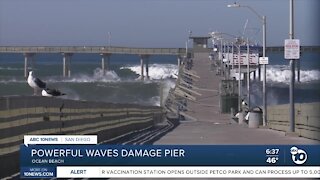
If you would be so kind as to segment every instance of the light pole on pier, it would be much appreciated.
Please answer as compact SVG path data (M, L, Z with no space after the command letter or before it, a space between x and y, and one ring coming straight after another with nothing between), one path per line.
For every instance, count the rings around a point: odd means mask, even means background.
M241 61L240 63L241 59L241 45L242 41L241 39L237 39L236 44L238 48L238 112L241 112L242 110L242 106L241 99L242 95L241 86L242 88L241 81Z
M227 5L227 7L232 8L243 7L247 8L253 12L253 13L257 15L258 18L262 21L263 31L263 57L266 57L266 16L263 16L258 13L251 7L246 5L242 5L235 3L233 4ZM267 124L267 110L266 93L267 95L266 86L266 64L263 64L263 126L266 126Z
M290 59L290 64L291 74L290 78L289 97L290 105L289 114L290 120L289 131L291 132L295 132L295 112L294 99L294 95L295 77L295 64L294 59ZM289 27L289 39L294 39L294 4L293 0L290 0L289 7L290 8L289 13L289 22L290 20Z
M220 39L221 45L220 43L220 48L217 49L221 49L220 52L221 50L221 55L223 54L222 49L223 39L225 39L225 42L229 42L222 36L228 36L234 39L239 40L239 38L238 37L227 33L219 32L210 32L209 35L211 35L213 39L215 39L219 41ZM234 45L232 40L232 42L232 55L233 53L233 47ZM222 71L222 67L223 59L221 59L221 69ZM234 62L232 59L232 70L233 68L233 62ZM228 46L229 48L229 45ZM229 50L228 51L229 53ZM233 55L232 56L233 58Z
M219 47L220 51L219 49L220 55L219 54L220 62L221 63L220 66L220 77L222 74L223 72L224 74L223 69L223 38L218 39L220 40L220 49Z
M191 34L192 36L192 31L190 30L189 29L188 34L189 32L188 37L185 44L186 48L185 46L186 50L186 60L188 57L188 45L190 40Z
M108 32L108 47L112 46L111 45L111 32Z
M241 100L242 95L241 88L242 84L241 86L241 61L240 63L241 59L240 57L241 55L241 45L239 45L238 48L238 111L240 112L242 111Z
M247 104L249 110L250 108L250 49L249 42L249 38L247 38L247 97L248 95L247 100L248 101Z

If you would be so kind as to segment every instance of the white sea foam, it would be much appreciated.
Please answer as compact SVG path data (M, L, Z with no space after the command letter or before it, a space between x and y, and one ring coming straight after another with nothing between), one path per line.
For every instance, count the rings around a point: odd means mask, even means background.
M160 106L160 96L154 96L150 98L147 103L148 104L155 106Z
M167 80L162 80L157 82L161 83L161 84L159 88L159 95L160 93L161 95L160 90L162 90L163 97L162 99L163 103L162 101L163 104L165 100L166 100L169 93L169 90L175 86L175 80L171 79L165 79ZM143 104L156 106L160 106L160 96L154 96L146 100L142 100L135 103L139 104Z
M72 78L63 78L59 76L38 77L46 82L50 83L63 82L73 82L77 83L94 82L117 82L121 80L119 76L113 71L106 71L104 76L101 68L96 68L92 74L75 74L70 77ZM151 64L149 67L149 75L151 80L157 80L169 78L175 78L178 73L177 65L171 64ZM280 65L268 65L267 68L267 82L282 83L289 84L291 72L288 66ZM300 70L300 81L303 83L310 83L320 81L320 70ZM7 83L25 83L25 79L16 77L6 77L2 76L4 77L0 77L0 83L6 84ZM134 65L130 66L125 66L119 69L129 69L134 72L140 75L140 65ZM230 74L238 80L238 75L236 72L235 74ZM253 72L251 75L251 79L253 79ZM150 81L145 81L145 83L150 83ZM262 77L264 73L262 68ZM258 74L258 71L255 72ZM243 80L243 74L242 77Z
M289 84L290 81L291 71L288 66L280 65L273 65L267 67L266 78L268 82L282 83ZM320 80L320 71L318 70L300 70L300 80L302 83L306 83ZM235 77L238 81L238 73L232 73L231 76ZM261 73L263 79L264 74L262 69ZM251 79L253 79L253 72L251 75ZM295 72L296 76L296 80L297 78L297 71ZM243 75L242 73L241 79L243 79ZM256 71L256 74L258 74L258 71Z
M101 82L115 82L120 81L120 79L118 75L113 71L105 71L105 75L103 75L103 70L100 68L96 68L93 73L93 75L83 74L76 74L68 78L63 79L51 78L48 79L47 82L65 82L82 83Z
M9 67L1 67L0 65L0 70L7 70L12 71L16 71L25 70L23 68L19 68Z
M163 104L165 100L166 100L169 93L169 90L172 88L174 88L176 82L172 80L165 80L163 84ZM159 101L160 103L160 100Z
M177 65L171 64L149 64L149 76L151 80L163 79L170 78L177 78L178 70L178 69ZM130 66L126 66L119 68L122 69L129 69L137 74L141 76L141 66L139 65L131 65L133 66L128 65ZM144 70L144 74L146 77L146 73Z
M270 66L267 70L266 77L267 81L270 81L280 83L284 83L288 84L290 82L291 70L289 70L287 66ZM300 70L300 81L303 82L319 81L320 79L320 71L318 70ZM297 71L295 72L296 76L296 80L297 78Z
M8 79L4 79L0 80L0 83L6 84L9 83L26 83L26 80L23 80L14 78L10 78Z

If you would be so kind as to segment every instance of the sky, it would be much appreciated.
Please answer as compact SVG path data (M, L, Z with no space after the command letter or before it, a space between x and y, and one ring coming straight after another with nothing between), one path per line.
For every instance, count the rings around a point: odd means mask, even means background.
M206 36L211 31L223 32L237 36L249 37L252 41L262 43L262 21L252 12L246 8L227 8L227 4L232 4L236 0L0 0L0 46L20 45L55 46L102 46L110 44L114 46L139 47L184 47L191 29L193 35ZM237 4L250 6L261 15L265 15L267 19L267 46L280 46L284 45L284 39L288 39L289 25L289 0L238 0ZM319 10L320 0L294 0L295 10L295 38L300 39L301 45L320 45ZM248 20L246 32L243 28ZM110 32L110 39L107 33Z

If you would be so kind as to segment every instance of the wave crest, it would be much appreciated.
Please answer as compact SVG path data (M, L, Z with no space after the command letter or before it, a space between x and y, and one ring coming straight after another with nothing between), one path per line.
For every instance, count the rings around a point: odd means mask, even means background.
M288 66L280 65L272 65L274 66L269 66L267 67L266 78L267 82L282 83L287 84L291 83L290 82L291 71ZM300 70L300 82L304 83L308 83L318 81L320 81L320 71L318 70ZM238 71L235 68L233 72L232 70L231 72L231 76L235 77L238 81L239 74L234 71ZM263 69L262 69L261 73L262 77L264 76ZM295 77L297 80L297 71L295 71ZM245 78L244 77L242 73L241 75L241 79ZM253 73L251 73L251 79L253 79ZM258 75L258 70L256 70L256 74Z
M279 83L284 83L289 84L290 82L291 70L284 66L272 66L268 68L267 67L266 77L267 81L269 81ZM318 70L300 70L300 82L307 83L307 82L318 81L320 80L320 71ZM296 78L297 80L297 71L295 71Z
M174 64L149 64L149 76L151 80L156 80L170 78L177 78L178 70L178 66ZM126 66L119 68L122 69L129 69L137 74L141 76L141 66L139 65L128 65L130 66ZM144 70L144 75L146 75L146 73Z
M120 81L120 77L113 71L105 71L105 74L104 74L102 69L101 68L97 68L93 71L93 75L83 74L76 74L72 76L69 78L64 79L58 78L51 78L46 81L49 82L67 82L82 83L101 82L115 82Z

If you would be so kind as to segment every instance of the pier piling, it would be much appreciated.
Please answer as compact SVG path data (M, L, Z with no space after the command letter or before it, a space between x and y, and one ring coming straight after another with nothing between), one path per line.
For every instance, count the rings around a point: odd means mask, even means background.
M146 66L146 78L149 79L149 59L148 61L149 55L140 55L140 59L141 71L141 80L144 80L144 63Z
M110 62L110 55L112 54L107 53L104 53L100 54L102 57L101 64L101 68L103 72L103 75L105 75L105 72L109 70Z
M147 58L145 62L146 62L146 77L149 81L149 59Z
M32 59L33 62L33 55L34 57L35 53L24 53L24 61L25 59L24 66L24 77L26 78L28 75L28 63L29 59Z
M177 61L178 69L180 69L181 62L181 58L182 57L178 56Z
M74 54L72 53L62 53L63 57L63 77L67 77L66 76L70 77L71 75L71 68L70 70L71 62L71 56Z
M141 80L144 80L144 59L142 55L140 57L141 73Z

